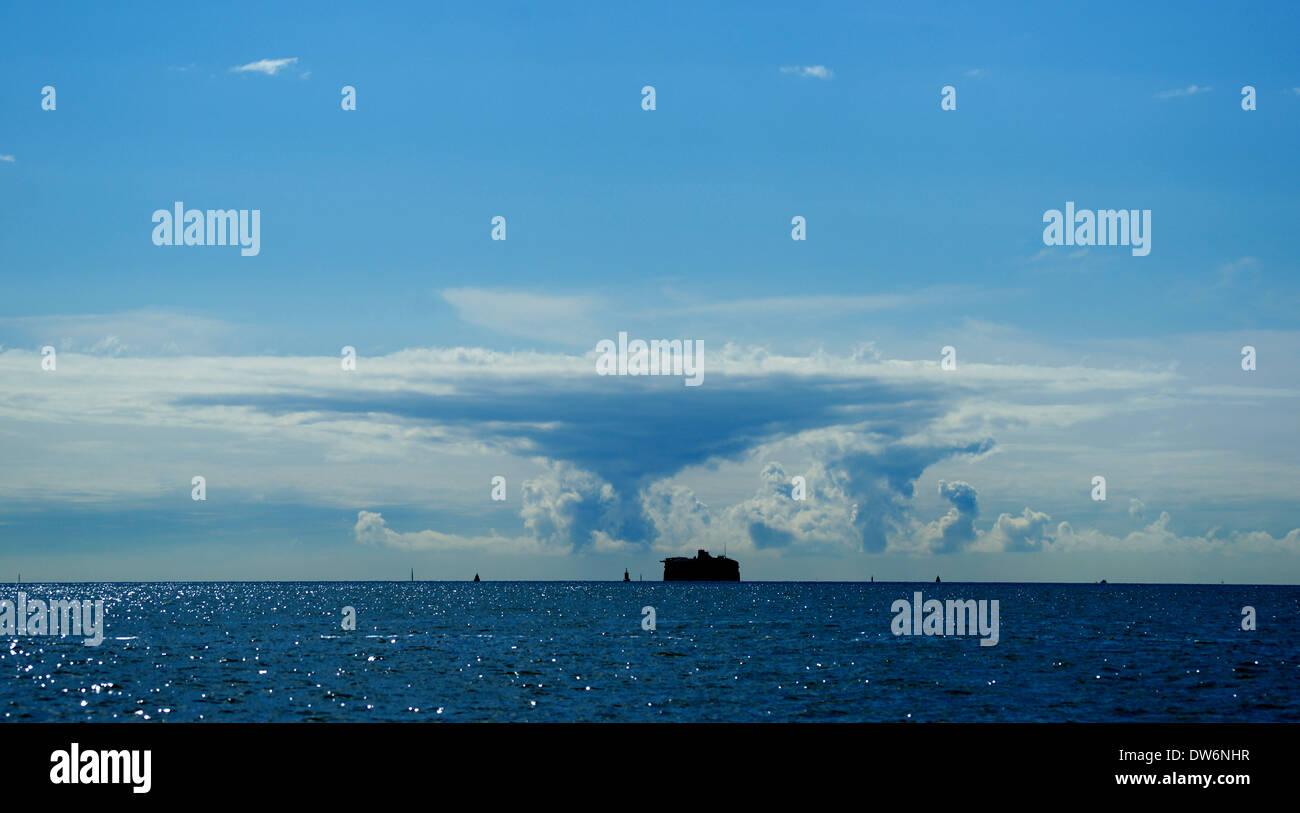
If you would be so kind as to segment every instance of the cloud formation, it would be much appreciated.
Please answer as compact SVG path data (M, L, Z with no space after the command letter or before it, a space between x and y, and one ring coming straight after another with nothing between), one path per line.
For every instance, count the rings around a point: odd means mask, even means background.
M1155 94L1157 98L1165 99L1196 95L1210 92L1213 87L1205 86L1199 86L1194 84L1183 88L1162 91Z
M252 72L267 75L275 75L285 68L295 65L298 61L297 56L292 58L270 59L264 59L231 68L231 72L244 73Z
M834 75L832 70L822 65L812 65L802 66L796 65L794 66L785 66L780 69L782 73L795 75L801 78L812 78L824 80L828 80L832 79Z
M1115 538L1052 519L1039 505L1022 505L984 521L978 485L998 450L997 433L1034 427L1057 437L1063 428L1168 404L1181 377L1168 370L963 363L959 374L944 373L935 360L888 359L876 347L849 354L782 355L762 347L727 346L707 352L708 385L690 390L671 379L596 376L593 353L500 352L476 348L418 349L359 359L356 372L342 372L337 357L133 356L117 344L60 352L58 372L43 372L38 351L7 349L0 353L0 422L20 429L0 435L7 458L40 460L42 465L0 472L0 489L10 501L30 496L44 504L148 498L178 489L183 499L198 460L220 494L345 508L358 517L352 534L360 544L397 550L539 552L688 551L700 546L787 555L935 554L1106 549ZM489 476L510 466L517 531L484 533L472 524L426 530L390 528L381 506L437 504L442 516L484 507ZM1171 539L1166 522L1146 525L1134 541L1219 551L1235 544L1290 551L1296 537L1249 533ZM946 513L928 519L917 514L916 485L933 466L978 463L969 476L938 481ZM710 503L695 490L720 466L753 473L758 482L751 494ZM806 500L792 498L791 477L806 478ZM75 340L84 345L102 334L106 319ZM780 462L777 449L800 458L794 466Z

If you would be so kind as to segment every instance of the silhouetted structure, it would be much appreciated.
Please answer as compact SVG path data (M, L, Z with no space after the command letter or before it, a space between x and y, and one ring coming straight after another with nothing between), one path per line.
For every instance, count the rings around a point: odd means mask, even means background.
M935 581L937 583L941 583L941 580L939 576L937 574Z
M680 557L672 557L664 559L664 581L740 581L738 562L725 556L714 557L704 550L698 550L696 558Z
M623 580L625 582L630 582L630 575L627 569L625 569L625 572Z
M476 573L473 580L475 582L480 582L480 578L478 574Z

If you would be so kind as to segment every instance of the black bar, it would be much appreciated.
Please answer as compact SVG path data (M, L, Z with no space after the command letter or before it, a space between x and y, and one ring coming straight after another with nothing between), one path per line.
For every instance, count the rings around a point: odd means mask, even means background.
M846 793L865 802L885 790L922 791L924 799L969 797L1060 804L1078 797L1184 801L1190 794L1223 802L1292 790L1295 727L1285 724L486 724L185 724L17 724L6 727L1 753L9 788L46 799L197 800L213 793L250 800L272 798L330 802L405 798L546 799L556 802L604 789L606 800L763 795L770 793ZM52 784L50 754L74 743L83 757L88 750L150 750L150 790L135 794L130 784ZM1120 785L1117 776L1154 777L1155 787ZM1212 784L1164 783L1173 776L1212 776ZM1121 760L1121 751L1146 756ZM1240 784L1221 784L1229 776Z

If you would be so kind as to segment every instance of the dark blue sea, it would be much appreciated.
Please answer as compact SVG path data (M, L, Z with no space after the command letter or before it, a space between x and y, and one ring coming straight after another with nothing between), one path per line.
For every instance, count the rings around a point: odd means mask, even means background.
M100 647L83 646L80 637L0 637L0 715L17 721L1300 721L1300 587L1147 585L823 583L390 582L264 583L208 583L12 585L0 598L14 600L18 589L37 599L105 599L106 635ZM999 600L999 643L980 647L978 636L894 636L892 603L920 590L925 598ZM1242 630L1242 607L1256 608L1257 629ZM356 609L356 630L341 629L345 605ZM642 629L644 606L655 607L655 631Z

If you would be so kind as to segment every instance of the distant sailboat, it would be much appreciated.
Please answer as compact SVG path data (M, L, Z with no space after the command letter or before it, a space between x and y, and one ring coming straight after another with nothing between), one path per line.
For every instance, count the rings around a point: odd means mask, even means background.
M476 573L473 580L475 582L480 582L480 578L478 574Z
M939 576L937 574L935 581L935 583L941 583L941 580Z

